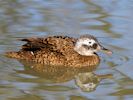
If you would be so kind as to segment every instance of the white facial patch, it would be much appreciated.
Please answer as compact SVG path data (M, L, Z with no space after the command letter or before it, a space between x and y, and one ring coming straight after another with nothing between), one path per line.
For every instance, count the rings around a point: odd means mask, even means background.
M79 39L76 44L74 48L75 52L76 51L81 55L87 55L85 56L93 55L96 50L94 49L87 49L83 47L83 45L92 46L93 46L94 42L95 43L97 42L93 39L85 38L83 39Z
M96 44L96 41L92 39L80 39L77 43L77 44L75 45L80 46L84 44L90 46L92 46L95 42Z

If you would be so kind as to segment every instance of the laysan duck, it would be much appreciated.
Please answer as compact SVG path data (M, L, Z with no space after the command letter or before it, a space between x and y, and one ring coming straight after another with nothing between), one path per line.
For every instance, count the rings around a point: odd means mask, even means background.
M22 39L18 39L25 42L26 42L21 48L19 51L16 51L6 52L6 56L13 58L29 61L31 61L42 64L48 65L67 66L83 67L84 66L95 66L99 64L100 62L100 58L96 52L100 51L104 51L105 53L109 54L113 53L110 50L103 47L94 36L87 34L89 35L83 35L78 38L75 38L67 36L57 36L39 37L34 37Z

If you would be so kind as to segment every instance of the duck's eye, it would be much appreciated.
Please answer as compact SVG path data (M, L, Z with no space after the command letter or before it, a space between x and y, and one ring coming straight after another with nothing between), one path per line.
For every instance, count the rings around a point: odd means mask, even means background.
M96 49L98 45L95 43L92 45L92 48Z
M90 45L92 42L89 42Z

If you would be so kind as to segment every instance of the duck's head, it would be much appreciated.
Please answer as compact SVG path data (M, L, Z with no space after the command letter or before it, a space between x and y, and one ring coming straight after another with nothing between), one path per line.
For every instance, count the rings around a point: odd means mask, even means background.
M95 37L91 35L84 35L82 36L78 39L77 40L75 45L74 50L80 54L81 55L87 56L91 56L95 54L95 53L99 51L103 51L108 54L109 54L109 55L113 53L108 49L107 49L100 44L96 38L97 37Z

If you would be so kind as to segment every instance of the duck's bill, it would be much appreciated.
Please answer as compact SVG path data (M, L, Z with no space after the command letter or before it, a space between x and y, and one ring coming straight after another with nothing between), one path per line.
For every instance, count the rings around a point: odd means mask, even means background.
M108 55L112 55L113 52L110 50L106 48L99 44L99 50L107 54Z
M108 55L112 55L113 52L111 50L107 49L102 46L101 47L101 51L102 51Z

